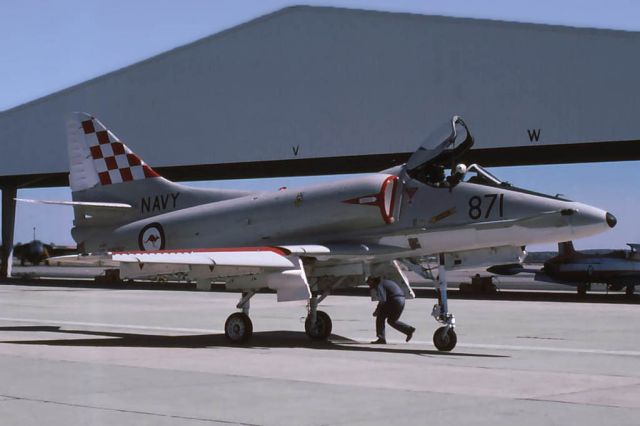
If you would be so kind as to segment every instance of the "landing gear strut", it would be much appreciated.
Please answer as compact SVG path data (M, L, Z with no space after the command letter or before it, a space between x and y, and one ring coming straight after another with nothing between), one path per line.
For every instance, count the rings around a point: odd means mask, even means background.
M253 331L253 327L252 322L249 316L250 300L255 294L255 291L251 291L247 292L243 292L237 307L238 309L242 309L242 312L237 312L230 315L225 322L225 335L227 339L233 343L241 343L245 342L251 338Z
M433 308L431 315L440 323L444 325L436 330L433 337L434 344L438 350L447 352L452 350L456 346L457 340L457 336L454 330L455 326L455 318L452 314L448 312L447 289L447 282L445 266L445 259L444 254L439 254L438 279L438 285L436 290L438 297L438 303Z
M587 293L591 288L591 284L589 283L579 283L577 286L577 294L580 296L585 296Z
M328 290L319 297L316 292L314 292L308 306L309 313L305 321L305 332L310 339L315 340L327 340L331 334L332 326L332 322L330 316L323 311L316 310L318 306L329 294Z

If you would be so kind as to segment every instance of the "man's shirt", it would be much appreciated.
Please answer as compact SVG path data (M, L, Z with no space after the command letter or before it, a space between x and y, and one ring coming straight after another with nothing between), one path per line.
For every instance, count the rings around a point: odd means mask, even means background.
M402 298L404 301L405 295L402 289L394 281L388 280L381 280L380 284L377 287L377 294L379 303L384 303L394 298L398 299Z

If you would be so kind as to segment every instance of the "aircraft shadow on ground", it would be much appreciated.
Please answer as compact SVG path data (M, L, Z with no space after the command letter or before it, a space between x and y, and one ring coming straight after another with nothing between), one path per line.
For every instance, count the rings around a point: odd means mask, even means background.
M582 296L576 294L574 290L561 291L529 290L520 290L500 289L496 294L462 294L457 290L450 290L448 297L451 299L480 300L535 301L540 302L583 303L634 304L640 304L640 295L636 294L632 297L627 296L623 293L592 293ZM58 290L70 291L74 289L134 290L175 291L197 291L194 284L169 282L163 283L135 282L131 283L96 283L92 281L73 281L61 279L32 279L28 281L14 278L4 280L0 285L18 285L26 287L49 287ZM358 288L340 289L331 294L345 296L371 297L368 288ZM437 299L437 296L434 289L426 288L413 288L417 298ZM212 291L230 293L221 285L212 285ZM263 290L258 293L275 294L274 290ZM52 291L44 289L34 289L30 291Z
M30 332L46 332L88 336L96 336L96 338L46 339L28 340L5 340L0 342L6 344L37 345L79 347L124 347L147 348L205 348L228 347L267 348L303 348L323 350L335 350L422 355L453 356L499 358L508 358L508 355L483 354L453 351L449 353L435 350L421 349L391 344L387 345L375 345L365 344L337 335L332 335L328 341L311 341L304 332L281 331L255 332L249 342L244 344L233 344L228 341L224 334L211 334L181 335L177 336L82 330L72 330L64 329L58 326L10 326L0 328L0 332L7 331Z

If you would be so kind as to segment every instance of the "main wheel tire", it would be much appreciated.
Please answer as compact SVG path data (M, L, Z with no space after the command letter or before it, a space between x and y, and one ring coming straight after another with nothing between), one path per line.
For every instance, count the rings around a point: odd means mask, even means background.
M252 322L248 315L242 312L237 312L230 315L225 322L225 335L227 339L233 343L242 343L248 340L252 336L253 330Z
M327 340L330 335L332 330L332 322L330 316L326 313L322 311L316 311L316 323L312 325L311 316L307 316L305 323L305 331L308 336L313 340Z
M440 351L448 352L452 350L456 346L457 342L457 336L453 328L445 327L439 327L435 332L433 336L433 342L436 348Z

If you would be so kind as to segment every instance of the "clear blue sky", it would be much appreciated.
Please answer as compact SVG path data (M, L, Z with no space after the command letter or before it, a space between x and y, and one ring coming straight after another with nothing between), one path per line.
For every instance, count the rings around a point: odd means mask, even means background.
M93 1L89 0L3 0L0 4L0 111L7 109L127 65L278 9L295 4L328 5L367 9L507 20L514 21L640 31L640 2L629 0L592 1L588 0L492 0L444 1L408 0L326 1L294 2L278 0L134 0ZM619 218L619 225L609 233L576 242L578 248L620 248L627 242L640 242L640 228L637 223L640 171L640 161L615 163L498 168L491 170L500 177L522 187L553 194L561 193L570 198L610 210ZM36 226L38 239L67 245L73 242L70 236L72 213L69 208L23 204L18 206L15 242L32 239L32 228ZM310 177L199 183L195 185L234 188L276 189L285 185L291 187L331 177L311 178ZM20 190L19 197L43 199L71 199L68 188ZM538 246L531 249L548 249L552 246Z

